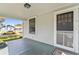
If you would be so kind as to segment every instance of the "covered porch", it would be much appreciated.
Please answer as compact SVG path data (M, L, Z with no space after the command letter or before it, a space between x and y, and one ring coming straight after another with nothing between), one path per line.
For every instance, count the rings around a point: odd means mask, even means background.
M0 15L5 17L9 17L18 19L22 19L23 21L23 38L21 39L10 41L7 42L7 47L4 51L4 54L2 49L0 49L2 51L1 54L6 55L6 54L9 55L54 55L59 54L57 55L61 54L70 55L79 54L79 26L79 6L78 4L70 3L72 4L64 3L59 3L61 4L57 3L30 3L31 7L30 8L24 7L24 3L4 3L0 4ZM61 21L63 24L67 24L67 26L61 26ZM64 22L65 19L66 19L68 20ZM62 18L62 22L61 20ZM56 52L57 51L59 52Z

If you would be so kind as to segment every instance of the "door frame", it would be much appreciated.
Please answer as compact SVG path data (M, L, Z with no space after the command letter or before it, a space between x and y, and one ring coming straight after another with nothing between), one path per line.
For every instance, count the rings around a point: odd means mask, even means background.
M78 36L78 10L79 6L75 6L77 7L73 7L62 10L56 11L54 13L54 46L65 49L71 51L78 53L79 52L78 49L78 41L79 43ZM59 14L67 12L71 12L69 11L73 11L73 28L74 26L73 31L73 37L74 35L73 40L73 48L71 48L63 46L56 44L56 38L57 40L56 36L57 37L56 33L57 33L56 27L57 29L56 25L57 23L56 22L57 18L56 20L56 15Z

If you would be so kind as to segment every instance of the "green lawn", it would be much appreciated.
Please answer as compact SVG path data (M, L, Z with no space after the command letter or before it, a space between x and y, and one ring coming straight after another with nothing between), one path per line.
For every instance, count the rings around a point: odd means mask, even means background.
M12 36L4 37L0 37L0 42L4 42L8 41L15 40L22 38L22 36L16 35L17 36Z

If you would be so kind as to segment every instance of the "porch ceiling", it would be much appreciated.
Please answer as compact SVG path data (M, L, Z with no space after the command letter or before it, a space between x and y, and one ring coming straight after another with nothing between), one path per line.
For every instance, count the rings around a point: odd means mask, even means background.
M68 6L75 5L77 4L72 4L62 3L58 4L60 3L35 3L37 4L31 3L31 8L30 9L24 8L24 3L0 3L0 16L8 17L21 19L25 19L30 16L34 16L39 15L46 12L52 11L58 8L63 8L61 7Z

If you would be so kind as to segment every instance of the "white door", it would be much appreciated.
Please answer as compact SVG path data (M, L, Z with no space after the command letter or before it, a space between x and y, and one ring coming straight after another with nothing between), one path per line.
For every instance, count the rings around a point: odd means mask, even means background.
M61 48L68 49L66 50L74 51L73 41L74 37L74 20L73 22L74 18L74 15L73 17L74 12L72 11L68 11L70 12L59 13L61 14L56 14L56 21L55 25L56 23L55 31L56 29L55 36L56 34L55 39L55 45Z

